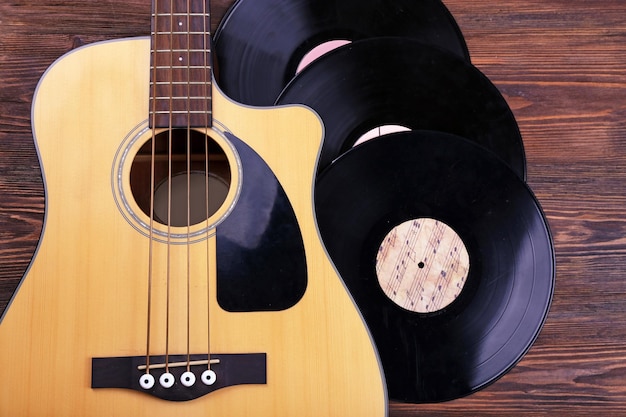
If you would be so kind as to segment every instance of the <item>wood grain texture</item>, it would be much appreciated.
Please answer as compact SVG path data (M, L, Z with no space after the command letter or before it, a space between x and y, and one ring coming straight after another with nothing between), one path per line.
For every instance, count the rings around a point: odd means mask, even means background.
M545 211L554 236L557 258L557 282L554 300L548 319L534 347L513 370L488 388L461 400L431 405L391 404L390 416L519 416L554 415L585 416L596 414L606 416L626 414L626 241L626 3L620 0L535 0L523 2L511 0L446 0L447 5L465 35L474 64L488 75L508 100L518 120L527 153L528 180ZM30 126L30 103L38 79L55 58L76 46L99 40L148 34L149 28L149 2L145 0L67 1L38 1L16 0L0 3L0 139L0 305L4 308L34 253L43 218L43 188ZM214 0L213 23L218 22L231 0Z

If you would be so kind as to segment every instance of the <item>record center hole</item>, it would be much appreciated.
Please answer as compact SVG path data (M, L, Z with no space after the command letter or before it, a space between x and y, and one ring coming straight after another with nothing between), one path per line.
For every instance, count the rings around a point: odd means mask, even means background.
M191 129L188 141L187 129L174 129L164 131L156 135L154 158L152 154L152 139L148 140L139 150L135 156L131 165L130 182L131 190L137 204L144 214L150 217L151 197L152 159L154 159L154 174L153 214L156 222L167 226L169 216L172 227L181 227L201 223L207 219L207 201L208 203L208 216L215 214L225 202L231 183L231 171L227 156L218 143L203 133ZM208 148L208 176L207 173L207 146ZM209 198L206 197L207 183ZM171 153L170 150L170 135L171 131Z
M470 265L468 252L462 240L454 230L444 223L430 218L419 218L402 223L392 229L385 237L379 248L376 259L376 273L380 286L389 299L404 309L419 313L430 313L442 310L458 298L466 282Z

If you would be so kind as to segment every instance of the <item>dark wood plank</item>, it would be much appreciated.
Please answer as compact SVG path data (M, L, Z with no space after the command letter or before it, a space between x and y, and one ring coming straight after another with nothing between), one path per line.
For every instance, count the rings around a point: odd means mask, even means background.
M626 369L623 365L626 351L622 342L626 321L626 286L623 282L626 195L623 186L625 179L626 89L626 5L617 1L585 2L580 1L478 2L447 1L448 5L466 36L473 62L499 87L513 108L523 135L528 161L528 181L542 205L550 223L557 253L557 285L551 312L540 336L532 349L513 370L488 388L463 399L436 405L392 405L393 416L441 415L589 415L595 412L605 415L626 414Z
M557 287L549 317L535 345L514 369L489 387L466 398L440 404L390 404L390 416L486 416L567 414L572 416L605 415L626 415L626 282L623 277L626 270L626 10L626 3L619 0L535 0L523 2L510 0L445 1L465 34L473 62L501 89L515 113L524 138L528 164L528 181L542 205L553 232L557 256ZM0 124L0 310L4 309L33 255L42 225L44 212L43 184L30 127L30 104L38 79L55 59L76 46L100 40L149 34L149 2L145 0L71 1L16 1L0 3ZM217 24L231 0L213 1L213 25Z

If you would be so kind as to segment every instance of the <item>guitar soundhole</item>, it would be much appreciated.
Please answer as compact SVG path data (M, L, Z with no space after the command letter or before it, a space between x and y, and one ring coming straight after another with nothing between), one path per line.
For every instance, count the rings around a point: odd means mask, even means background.
M171 226L180 227L197 224L205 221L218 211L225 201L231 186L231 168L225 153L219 144L210 137L199 131L183 129L164 130L155 136L155 152L152 156L152 139L148 140L138 151L131 165L130 178L130 186L134 199L145 215L150 216L151 199L150 190L154 189L154 218L158 223ZM152 159L154 159L154 177L152 180ZM154 180L154 187L150 185Z

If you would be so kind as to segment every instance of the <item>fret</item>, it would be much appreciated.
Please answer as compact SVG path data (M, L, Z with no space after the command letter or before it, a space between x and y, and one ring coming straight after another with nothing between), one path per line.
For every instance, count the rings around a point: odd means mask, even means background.
M179 100L208 100L211 98L205 97L199 97L201 96L195 97L192 96L188 97L185 96L177 97L161 96L163 97L156 97L153 99L160 100L174 100L172 101Z
M189 13L178 13L174 12L176 13L159 13L150 15L154 18L155 17L171 17L169 16L185 17L189 16L194 17L210 17L210 13L193 13L195 12Z
M168 96L164 95L162 96L155 96L155 98L151 98L151 100L157 100L163 102L163 101L168 102L176 103L182 101L188 101L191 103L199 101L203 102L211 99L209 97L197 95L195 96L180 95L176 95Z
M211 97L206 93L211 90L204 86L202 87L188 88L188 86L180 85L176 88L172 88L172 86L163 85L165 86L155 87L155 91L153 91L153 97L149 98L152 101L156 100L163 110L166 110L169 104L173 105L194 106L198 102L207 102L211 100ZM150 108L154 108L151 105Z
M152 86L156 85L159 86L173 85L178 86L190 85L195 86L208 86L212 85L212 81L206 80L208 81L159 81L155 82L151 81L150 84Z
M180 57L189 57L195 64L200 65L205 62L210 62L209 55L211 52L208 39L193 39L185 37L177 37L164 40L157 40L156 49L153 49L151 55L158 60L156 64L168 64L173 61L180 61Z
M210 52L210 49L157 49L159 50L151 51L159 54L174 53L206 53Z
M183 36L192 35L199 35L201 36L208 35L207 33L199 31L192 32L182 31L160 31L156 32L151 32L152 35L158 35L156 36L163 35L161 36L178 35L185 35Z
M150 115L154 114L165 115L173 114L182 115L202 115L209 114L213 113L209 110L165 110L161 111L150 111L149 113Z
M182 70L188 70L192 69L195 70L200 69L204 70L208 69L208 67L200 65L187 65L181 66L168 65L152 67L158 70L177 70L175 71Z

